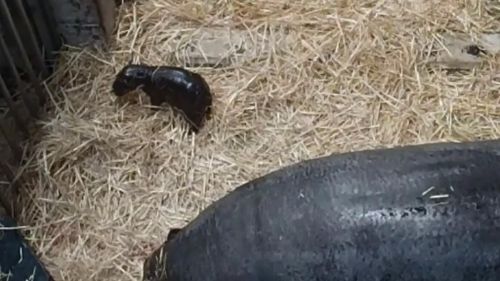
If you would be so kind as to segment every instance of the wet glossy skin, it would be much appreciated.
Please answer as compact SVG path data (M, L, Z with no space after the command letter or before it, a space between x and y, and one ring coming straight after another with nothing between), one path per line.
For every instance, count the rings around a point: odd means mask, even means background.
M118 96L122 96L133 90L140 88L150 97L151 104L155 106L159 106L164 102L182 111L187 120L191 123L191 129L196 133L204 125L204 121L210 119L212 103L211 91L207 83L201 75L178 67L135 65L130 64L125 67L119 72L113 85L113 92Z

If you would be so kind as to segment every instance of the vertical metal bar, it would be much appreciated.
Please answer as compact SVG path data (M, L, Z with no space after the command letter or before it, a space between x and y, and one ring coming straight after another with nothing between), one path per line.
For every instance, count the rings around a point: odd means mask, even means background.
M14 173L12 171L9 167L5 160L4 159L0 159L0 168L7 179L8 181L12 183L15 179Z
M12 137L7 131L3 123L4 119L3 121L0 117L0 135L3 135L12 152L13 160L20 163L22 156L22 151L18 143L12 139ZM11 185L9 187L16 195L19 189L18 183L15 180L15 176L13 172L9 167L7 160L7 155L3 155L0 159L0 169L3 174ZM7 192L4 190L0 190L0 202L7 210L13 216L14 206L12 200L8 201Z
M11 72L15 78L18 87L22 86L22 81L18 72L14 61L13 60L9 50L3 37L1 33L0 36L0 52L4 55L11 70ZM21 93L21 97L30 114L33 118L37 116L37 110L33 106L27 99L25 95Z
M2 134L7 142L13 153L14 157L16 161L21 161L22 151L18 143L13 139L11 135L9 135L4 125L1 121L5 121L4 120L0 120L0 134Z
M37 0L38 5L40 5L42 9L45 20L49 30L53 32L50 32L50 33L56 49L60 48L62 44L62 39L59 33L59 29L58 29L56 20L53 14L54 9L53 8L50 1L39 1Z
M7 87L4 80L3 79L0 74L0 92L3 97L6 101L13 116L19 128L27 135L29 134L29 131L20 114L14 103Z
M34 83L35 89L39 97L42 104L45 100L44 90L42 89L41 82L37 75L35 73L28 57L25 49L17 31L14 23L5 0L0 0L0 11L2 16L7 20L8 28L12 31L14 39L16 46L21 53L21 58L30 78L32 83Z
M27 16L33 21L33 27L36 33L40 39L42 44L42 51L45 55L45 59L53 59L54 55L53 53L56 48L48 26L40 3L35 2L31 1L24 1L27 8L26 11ZM45 61L46 68L47 70L47 62Z
M45 77L47 73L46 67L45 67L43 58L42 57L42 53L38 45L35 33L27 16L23 3L19 0L11 0L15 4L17 11L20 15L20 17L27 30L27 34L26 35L30 42L32 50L34 50L35 59L39 69L40 69L43 76Z
M15 216L14 211L14 207L12 202L8 202L4 195L1 195L5 193L4 191L0 190L0 217L3 215L7 215L11 217ZM7 214L2 214L1 209L4 208Z
M5 160L1 159L0 162L0 169L10 184L8 188L14 191L14 194L10 194L11 196L16 195L19 189L18 183L15 180L15 176L11 169L9 167ZM14 216L15 205L12 199L7 197L7 192L4 190L0 190L0 204L1 204L0 208L3 206L9 214L10 216Z
M4 55L8 65L11 70L12 74L13 74L17 84L18 85L22 84L20 76L17 70L15 63L12 58L2 34L0 34L0 52Z

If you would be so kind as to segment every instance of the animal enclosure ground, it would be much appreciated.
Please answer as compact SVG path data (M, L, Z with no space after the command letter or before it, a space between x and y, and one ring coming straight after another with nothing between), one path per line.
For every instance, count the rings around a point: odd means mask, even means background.
M23 207L19 223L27 227L23 230L56 280L141 280L144 258L164 241L170 228L183 226L211 203L242 183L292 163L333 153L370 148L443 141L491 139L500 137L500 61L497 55L490 53L472 70L447 72L430 63L437 51L443 48L439 36L444 32L463 32L473 40L478 33L499 31L498 6L492 1L423 0L379 1L216 1L144 0L123 4L118 14L118 24L111 51L68 50L64 54L52 85L52 106L28 152L26 165L22 171L23 187ZM140 63L183 66L192 61L189 53L197 48L192 39L204 34L199 31L215 28L243 32L247 41L227 48L232 50L221 65L189 68L204 76L213 90L215 102L213 118L198 135L188 135L184 120L167 107L159 112L151 111L143 94L128 104L118 104L110 90L114 76L131 58Z

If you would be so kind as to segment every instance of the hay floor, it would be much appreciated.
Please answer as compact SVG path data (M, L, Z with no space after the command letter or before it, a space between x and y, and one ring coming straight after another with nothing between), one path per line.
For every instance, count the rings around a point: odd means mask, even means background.
M437 31L448 30L468 32L499 30L499 24L479 4L488 1L402 1L216 1L146 0L126 4L120 8L119 24L111 54L75 50L65 53L56 81L52 86L54 106L29 154L24 176L26 197L20 223L29 227L28 236L56 280L141 280L143 259L164 241L170 228L183 226L206 206L240 184L288 164L332 153L369 148L449 140L456 141L500 138L500 64L498 58L490 58L487 63L473 71L448 74L442 71L430 71L425 63ZM215 114L208 126L197 136L187 135L181 118L169 109L156 113L149 110L143 95L136 104L118 105L110 90L114 75L130 58L131 51L141 63L182 65L176 50L168 48L167 42L186 41L200 26L230 26L247 30L255 37L286 31L298 38L292 43L275 47L270 54L260 60L248 61L237 67L209 68L193 68L206 77L215 94Z

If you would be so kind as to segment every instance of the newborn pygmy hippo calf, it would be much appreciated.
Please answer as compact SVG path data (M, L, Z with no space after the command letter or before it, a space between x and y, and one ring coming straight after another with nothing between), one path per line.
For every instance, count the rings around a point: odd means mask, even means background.
M151 105L159 106L164 102L183 112L188 121L191 123L191 129L196 133L203 127L205 119L210 119L212 103L212 98L210 89L207 83L202 76L198 74L179 67L159 66L153 66L134 64L129 64L122 69L117 75L112 87L115 95L120 97L136 89L141 88L150 98Z

